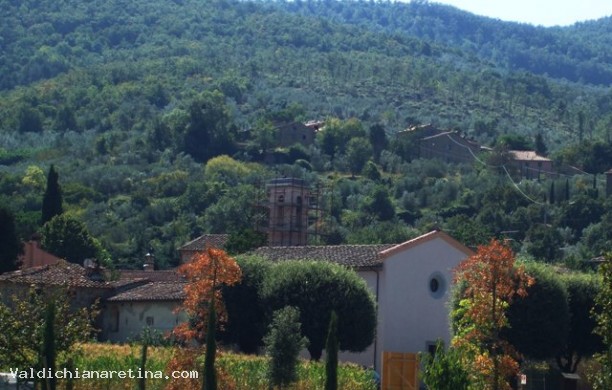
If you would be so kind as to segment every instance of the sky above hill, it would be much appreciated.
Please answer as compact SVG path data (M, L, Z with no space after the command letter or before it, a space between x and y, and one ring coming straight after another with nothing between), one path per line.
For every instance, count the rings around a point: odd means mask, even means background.
M507 21L512 21L545 26L567 26L581 21L597 19L612 15L612 0L430 0L432 1L452 5L463 10L479 15L491 17Z

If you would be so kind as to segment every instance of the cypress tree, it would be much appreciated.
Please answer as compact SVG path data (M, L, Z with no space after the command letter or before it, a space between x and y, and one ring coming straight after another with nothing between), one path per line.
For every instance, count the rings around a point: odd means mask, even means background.
M44 327L42 353L42 357L43 369L46 371L55 372L56 351L54 326L56 310L55 304L52 300L47 306L46 311ZM56 390L56 379L52 374L51 377L43 380L42 387L43 390Z
M555 188L554 181L552 181L550 186L549 201L550 204L554 204L555 202Z
M138 390L145 390L146 388L146 377L145 373L146 369L147 354L148 344L148 339L145 339L142 345L141 353L140 370L140 375L141 373L138 383Z
M43 225L55 216L63 213L61 189L58 182L58 174L53 165L51 165L47 179L47 184L42 203L42 223Z
M307 343L306 339L302 336L300 318L300 312L296 307L287 306L274 312L272 321L268 335L264 339L266 347L266 352L270 359L267 375L270 388L282 388L287 386L298 379L297 367L300 350L305 347Z
M208 320L208 325L206 339L206 347L204 369L204 375L203 390L216 390L217 388L215 367L216 347L215 335L216 319L216 313L214 303L214 299L211 299Z
M22 251L21 244L16 232L14 217L10 211L0 206L0 273L17 270L19 265L18 260L18 256Z
M329 326L326 344L326 373L325 390L337 390L338 386L337 370L338 368L338 354L337 315L335 311L332 311Z

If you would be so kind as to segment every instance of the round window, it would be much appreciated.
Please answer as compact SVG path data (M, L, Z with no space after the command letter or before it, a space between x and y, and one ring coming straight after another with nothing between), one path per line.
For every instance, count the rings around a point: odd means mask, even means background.
M432 293L436 293L439 289L439 287L440 287L438 279L434 278L433 277L430 281L430 290Z
M433 298L437 299L443 297L446 291L446 282L444 277L441 273L437 272L433 274L429 277L428 285L429 291Z

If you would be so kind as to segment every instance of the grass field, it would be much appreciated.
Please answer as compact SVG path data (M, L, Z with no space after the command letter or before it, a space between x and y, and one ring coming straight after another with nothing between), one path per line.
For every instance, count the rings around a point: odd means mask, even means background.
M118 345L94 343L80 345L73 357L74 363L82 378L73 381L74 390L131 389L137 388L138 378L119 378L119 372L127 372L130 368L134 376L138 375L140 363L141 347L137 345ZM148 390L200 388L199 381L184 379L173 380L165 378L174 370L201 371L202 352L174 347L148 347L146 373L157 377L147 377L146 386ZM220 351L217 356L217 362L219 389L228 390L268 390L268 383L266 378L267 358L262 356L243 355ZM376 386L370 373L355 364L341 364L339 368L339 388L346 390L374 390ZM298 368L299 380L290 388L296 390L309 390L324 389L325 369L323 362L301 361ZM84 375L89 375L94 371L101 374L101 378L83 379ZM114 371L111 378L105 378L103 372ZM66 383L61 380L59 389L63 389Z

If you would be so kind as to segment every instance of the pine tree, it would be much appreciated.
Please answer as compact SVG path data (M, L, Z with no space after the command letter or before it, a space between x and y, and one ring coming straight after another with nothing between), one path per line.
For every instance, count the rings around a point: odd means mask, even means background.
M43 225L55 216L63 213L62 198L61 189L58 182L58 174L53 165L51 165L47 179L47 184L42 204L42 223Z
M335 311L332 311L331 315L326 343L326 373L325 390L337 390L338 386L338 379L337 375L338 365L338 346L337 323L338 319Z

